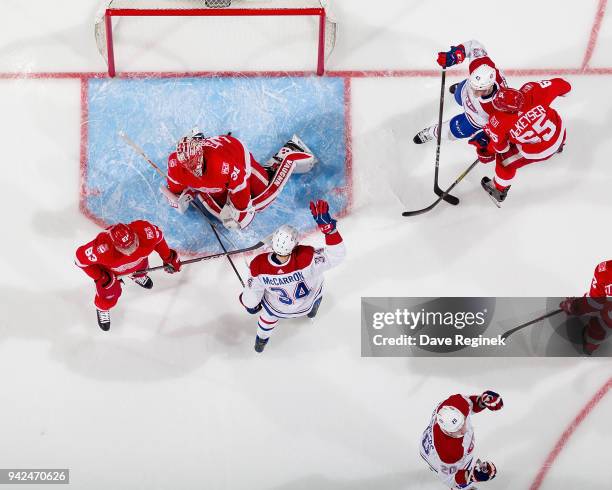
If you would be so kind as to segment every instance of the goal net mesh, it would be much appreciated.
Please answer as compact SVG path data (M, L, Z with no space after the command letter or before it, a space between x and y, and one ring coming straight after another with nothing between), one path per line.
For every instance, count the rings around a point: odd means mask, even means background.
M152 11L166 10L173 11L173 14L189 16L195 15L192 11L197 10L203 12L196 15L207 16L214 16L216 11L222 9L230 12L224 12L224 17L232 15L230 11L235 10L236 16L245 14L237 11L246 9L260 11L263 16L267 10L275 15L293 15L289 11L313 9L325 9L325 29L324 48L325 60L329 57L335 46L337 33L337 24L330 10L328 0L104 0L96 15L94 32L97 48L104 60L108 64L107 42L105 22L105 14L107 10L129 9L136 11L142 11L142 17L156 14ZM113 30L120 21L121 16L112 16ZM319 22L318 18L313 15L313 22Z

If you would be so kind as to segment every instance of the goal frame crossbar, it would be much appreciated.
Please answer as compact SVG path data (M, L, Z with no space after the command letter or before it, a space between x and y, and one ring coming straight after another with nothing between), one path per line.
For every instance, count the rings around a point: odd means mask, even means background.
M178 17L182 16L197 17L220 17L243 16L317 16L319 20L316 75L322 76L325 71L325 57L326 21L326 9L322 7L311 7L309 8L233 8L229 9L215 8L199 8L181 9L161 8L157 9L149 8L106 8L104 15L104 21L106 33L106 42L108 69L109 77L115 77L116 71L114 52L112 17L142 17L146 16L161 17Z

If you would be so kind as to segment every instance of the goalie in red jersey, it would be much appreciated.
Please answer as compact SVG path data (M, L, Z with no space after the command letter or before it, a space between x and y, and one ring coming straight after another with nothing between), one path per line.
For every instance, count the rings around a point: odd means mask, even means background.
M569 316L591 315L589 321L583 331L583 346L585 354L592 355L612 332L612 260L599 263L595 270L589 292L578 298L569 297L559 305Z
M148 267L148 257L153 251L157 252L164 263L165 272L172 273L180 271L181 266L177 252L169 248L160 229L156 226L144 220L138 220L127 224L119 223L111 226L100 233L91 241L77 249L75 264L94 280L96 288L94 303L97 309L97 317L100 328L105 331L110 330L110 309L115 306L122 292L122 282L118 276L126 275L141 287L148 289L153 288L153 280L145 273L134 273Z
M277 198L293 172L298 173L308 172L316 162L316 158L301 140L295 135L264 166L258 163L243 142L230 135L206 137L195 129L191 134L182 138L178 143L175 151L168 157L168 173L167 186L162 186L161 190L171 205L183 213L194 198L198 199L210 213L218 219L229 229L243 229L251 223L256 213L266 208Z
M479 159L484 163L496 160L494 180L484 176L481 183L486 191L499 202L504 201L518 169L527 165L547 160L557 153L561 153L565 142L566 134L565 126L561 117L550 105L557 97L566 95L571 89L570 83L560 78L526 83L520 89L502 88L493 97L493 105L496 111L490 118L483 131L470 140L470 144L476 146Z

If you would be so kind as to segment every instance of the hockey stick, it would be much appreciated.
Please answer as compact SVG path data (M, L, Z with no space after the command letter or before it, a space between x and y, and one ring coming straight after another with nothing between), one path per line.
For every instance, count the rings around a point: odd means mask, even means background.
M220 257L234 255L238 254L245 253L258 249L265 244L263 241L261 241L249 247L211 255L203 256L185 260L180 262L181 266L199 262ZM129 274L142 274L162 269L166 266L162 265L136 271Z
M165 179L168 179L168 175L160 169L160 167L151 160L146 154L142 148L129 138L125 132L119 130L118 134L120 138L146 161ZM209 219L203 211L198 207L194 201L189 202L203 215L210 226L217 240L241 284L244 288L244 282L237 269L226 248L221 240L218 232L214 224Z
M461 173L450 187L446 191L442 191L442 195L433 203L429 206L425 208L419 210L411 211L406 211L402 213L402 216L408 217L409 216L413 216L425 213L432 209L443 200L445 196L448 196L450 191L476 166L480 162L477 158L468 168Z
M502 339L507 339L511 335L516 332L531 325L539 322L545 319L556 315L563 311L563 310L559 308L537 318L525 323L518 326L506 332L502 335Z
M439 186L438 182L441 141L441 131L445 93L445 88L446 68L443 68L441 78L441 87L439 108L438 129L437 143L435 164L434 187L434 192L448 203L454 205L458 205L460 201L457 197L444 192Z

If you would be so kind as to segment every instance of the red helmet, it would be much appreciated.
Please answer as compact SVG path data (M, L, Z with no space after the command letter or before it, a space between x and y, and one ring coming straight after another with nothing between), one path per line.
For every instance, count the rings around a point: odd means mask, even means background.
M203 147L204 135L201 133L198 133L181 138L177 144L176 153L178 161L186 168L197 176L201 176L203 171L204 156L203 155Z
M108 232L115 248L125 255L130 255L135 251L139 244L138 238L134 231L126 225L122 223L118 223L108 228Z
M492 103L495 109L503 112L514 113L520 111L524 103L524 96L522 92L516 89L501 87L495 94L492 100Z

